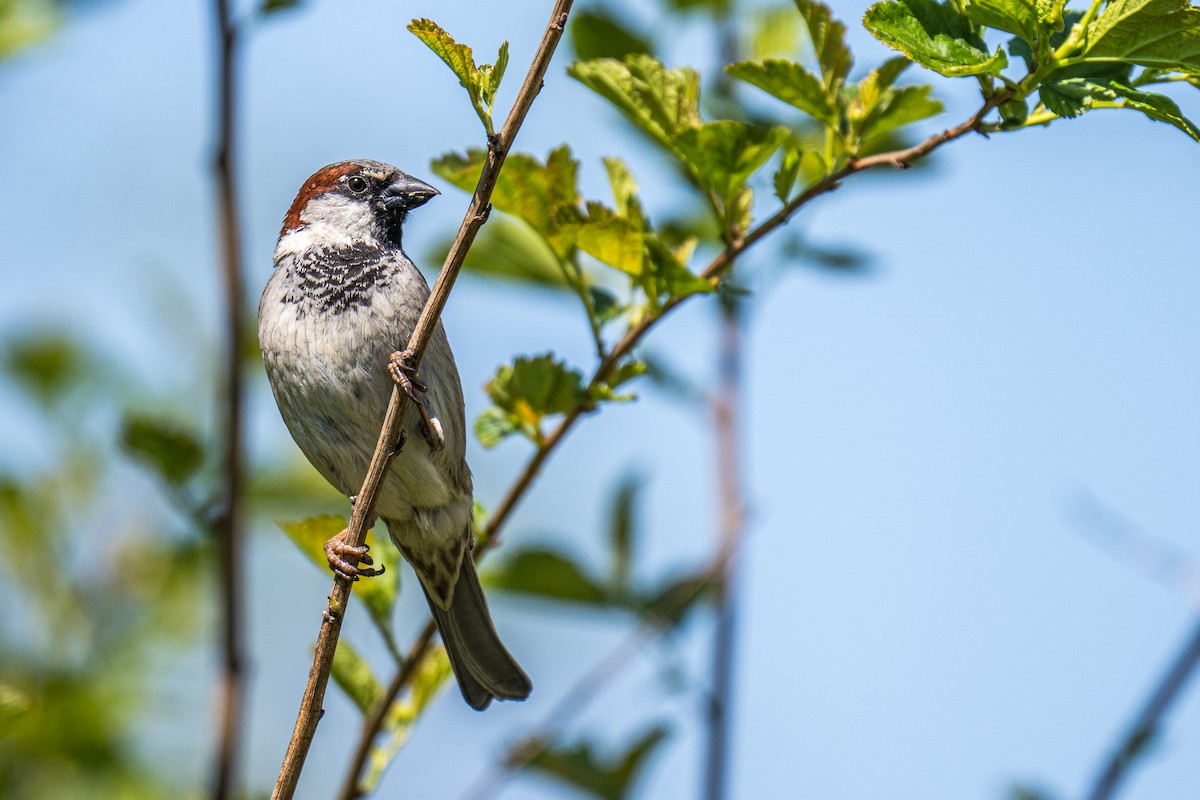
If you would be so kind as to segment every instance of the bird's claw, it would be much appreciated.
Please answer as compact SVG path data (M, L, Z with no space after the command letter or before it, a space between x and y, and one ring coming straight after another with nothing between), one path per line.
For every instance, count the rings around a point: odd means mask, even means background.
M421 405L422 400L418 392L423 393L428 391L427 385L418 378L417 368L412 363L414 355L412 350L393 352L388 361L388 371L394 381L414 404Z
M389 357L388 370L392 378L415 406L423 423L421 431L422 436L433 450L438 451L445 447L445 439L441 424L437 418L430 415L425 403L420 394L428 391L428 386L417 377L417 369L413 364L414 354L412 350L396 351Z
M324 546L324 551L330 568L337 574L351 581L357 581L360 577L374 577L384 573L385 568L382 564L378 569L372 568L373 559L369 554L369 548L366 544L358 546L348 544L345 540L350 530L346 529L326 542ZM357 563L369 566L361 567L345 559L347 555Z

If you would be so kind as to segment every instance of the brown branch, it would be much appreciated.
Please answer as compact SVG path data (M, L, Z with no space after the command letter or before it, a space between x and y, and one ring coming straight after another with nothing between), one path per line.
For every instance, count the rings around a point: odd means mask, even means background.
M415 367L434 331L469 249L490 211L490 200L499 172L529 109L541 88L546 70L564 30L572 0L557 0L540 44L513 106L500 132L490 139L487 158L466 214L407 345ZM287 800L293 796L303 764L323 710L323 700L352 583L342 578L335 578L318 637L315 654L294 731L272 796L273 800ZM379 487L395 453L405 395L394 387L370 467L353 508L346 543L361 546L374 520L374 509ZM413 649L423 654L425 647Z
M225 322L222 450L225 503L213 525L221 594L220 627L222 668L218 715L218 739L211 792L214 800L227 800L234 795L243 724L242 711L244 688L241 572L243 452L243 390L242 385L244 320L242 250L236 171L236 98L238 58L238 30L232 19L228 0L216 0L214 6L218 39L218 93L217 148L213 164L216 182Z
M1008 97L1005 90L986 101L977 113L961 124L937 134L910 148L876 155L855 161L815 183L741 238L730 243L700 272L700 277L715 283L728 271L737 257L785 223L802 207L817 197L837 188L842 180L856 173L886 166L901 168L947 143L979 129L986 115ZM577 406L565 415L542 442L490 516L482 537L482 543L473 552L477 562L499 543L499 533L529 489L545 463L589 407ZM658 316L647 316L630 328L601 361L589 382L589 389L604 383L618 365L645 337L654 325L688 298L682 297L667 301ZM364 726L356 752L362 754L361 759L352 764L347 780L356 782L363 768L370 745L380 730ZM406 662L423 658L433 632L433 624L430 620L406 656ZM386 710L406 687L394 681L379 702L379 707L372 718L382 719Z

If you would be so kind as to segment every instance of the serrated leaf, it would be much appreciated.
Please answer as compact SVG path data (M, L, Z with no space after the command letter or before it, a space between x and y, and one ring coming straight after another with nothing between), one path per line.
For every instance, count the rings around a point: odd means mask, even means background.
M943 75L952 77L987 74L998 75L1008 62L1002 49L989 56L986 43L972 28L970 21L951 5L930 0L889 0L870 6L864 17L864 26L877 38L885 44L903 53L911 59Z
M632 54L622 60L604 59L577 62L568 67L568 74L605 98L641 130L670 151L674 151L673 139L681 131L700 124L698 105L699 81L697 72L688 68L668 69L655 58L642 54Z
M130 414L123 421L120 436L121 446L130 456L153 470L170 486L180 487L199 470L204 461L204 451L196 435L174 422L154 418L146 415Z
M488 586L499 590L535 596L554 600L592 605L607 605L610 601L609 594L603 585L589 576L584 569L563 553L541 547L527 547L510 553L500 564L487 570L484 579Z
M798 176L800 171L801 159L801 151L795 147L788 147L785 151L780 166L773 177L773 185L776 197L785 204L789 201Z
M559 258L565 258L572 243L564 237L559 221L562 208L574 208L578 202L577 179L578 162L572 157L569 148L563 146L552 151L544 164L528 154L514 153L509 155L499 176L491 200L495 209L523 220L546 240ZM466 154L448 153L431 163L434 173L467 192L474 191L486 157L484 150L473 149Z
M352 595L362 601L376 624L386 627L391 625L391 614L399 588L399 572L393 551L386 544L380 545L373 541L373 531L369 531L366 539L375 566L385 568L383 574L357 581ZM327 541L342 532L349 525L346 517L335 515L320 515L297 521L277 521L278 525L305 556L324 573L329 574L329 564L323 547Z
M630 217L635 208L637 215L641 214L640 204L636 202L638 186L629 169L622 160L612 157L605 157L603 160L609 180L614 199L616 214L625 217Z
M518 357L511 366L503 366L485 387L494 404L507 413L515 424L524 429L529 426L536 431L541 419L550 414L568 413L586 400L581 373L569 367L549 354L536 357Z
M814 51L821 69L825 85L833 94L839 91L853 64L852 54L845 43L845 25L834 18L828 5L813 0L796 0L797 7L806 24Z
M1152 119L1169 124L1182 131L1194 140L1200 143L1200 127L1183 115L1179 107L1172 98L1160 94L1145 92L1114 81L1107 84L1120 97L1122 107L1141 112Z
M491 114L496 94L509 59L507 41L500 46L496 64L476 66L471 47L459 43L436 23L428 19L415 19L406 27L416 36L450 68L466 91L477 114L489 135L494 132Z
M1074 78L1060 81L1046 81L1039 86L1039 97L1048 110L1062 118L1072 118L1081 115L1086 109L1088 101L1097 98L1108 100L1115 100L1115 93L1101 85L1082 78Z
M576 246L601 262L636 278L642 276L645 250L645 236L641 226L598 203L590 202L586 206L587 214L569 226Z
M928 85L895 88L887 90L873 111L864 121L860 130L861 141L866 142L918 121L937 115L944 110L940 101L931 97L932 87Z
M655 310L659 307L658 301L663 298L680 298L700 293L708 293L715 290L713 283L702 279L690 272L678 253L668 248L656 238L647 238L645 270L641 277L640 284Z
M1088 59L1117 59L1147 67L1175 70L1192 74L1200 74L1200 8L1184 0L1111 0L1089 27L1083 54Z
M573 746L539 750L528 763L528 767L554 777L590 795L607 800L622 800L631 796L635 779L648 758L666 738L669 730L664 726L656 726L640 737L620 754L607 756L599 755L593 746L587 742Z
M482 228L467 254L463 267L468 272L486 277L559 290L570 290L561 263L549 242L522 219L498 215ZM448 238L436 248L429 261L439 263L453 241Z
M339 641L335 651L331 673L332 679L364 716L370 713L384 695L383 687L374 675L369 665L347 641Z
M768 59L761 62L743 62L727 66L726 71L731 76L755 86L800 110L829 127L836 127L838 123L836 96L827 89L822 80L799 64L781 59Z
M576 57L582 60L609 58L622 59L631 54L650 54L654 50L649 38L633 30L628 23L602 7L576 10L571 15L569 32Z
M789 136L789 131L781 126L763 127L730 120L711 122L684 131L676 138L676 145L683 158L699 178L702 184L712 189L727 207L734 204L738 194L752 175L767 162Z
M519 431L518 429L502 409L493 407L487 409L477 417L474 427L474 432L479 442L486 448L491 448L495 446L505 438Z
M1043 24L1039 19L1037 7L1029 0L969 0L964 8L966 16L978 25L993 28L1017 35L1031 44L1039 38L1039 28ZM1046 31L1050 30L1050 26L1046 24Z

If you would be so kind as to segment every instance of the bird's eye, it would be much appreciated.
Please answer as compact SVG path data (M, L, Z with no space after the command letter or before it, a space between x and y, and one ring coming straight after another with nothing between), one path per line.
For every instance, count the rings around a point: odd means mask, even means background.
M353 193L358 194L362 194L368 189L369 185L368 181L363 177L355 175L348 178L346 184L349 190Z

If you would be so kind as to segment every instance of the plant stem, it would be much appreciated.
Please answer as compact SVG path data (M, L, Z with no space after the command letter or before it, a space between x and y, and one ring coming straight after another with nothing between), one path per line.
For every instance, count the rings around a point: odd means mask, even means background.
M214 4L218 42L217 148L213 164L216 182L225 324L223 396L221 400L223 429L221 435L224 506L213 524L221 592L220 641L222 656L220 696L218 702L218 740L211 793L214 800L227 800L233 796L242 734L242 711L244 687L243 660L241 548L242 535L243 429L242 347L244 331L240 217L236 176L236 100L238 56L238 30L232 19L228 0L217 0Z
M1196 622L1185 643L1153 690L1145 705L1112 751L1088 796L1089 800L1107 800L1115 796L1121 782L1127 777L1129 770L1150 740L1157 732L1168 711L1180 696L1200 662L1200 622Z
M987 114L1011 96L1009 90L1001 90L987 100L976 114L959 125L941 132L910 148L875 155L857 160L816 182L774 214L753 228L746 236L731 243L714 258L700 274L703 279L716 282L727 272L737 257L785 223L802 207L815 198L838 187L842 179L856 173L887 166L901 168L947 143L979 129ZM566 414L543 440L489 518L481 543L473 552L477 563L499 543L499 533L540 472L543 465L578 421L591 408L578 405ZM687 298L675 298L664 305L657 316L648 316L629 329L600 362L589 382L589 390L604 382L625 357L641 342L656 323ZM423 658L434 629L431 620L425 627L406 657L406 662ZM358 752L369 753L369 744L380 731L363 726ZM405 687L402 683L394 682L379 702L381 707L389 706ZM352 765L348 779L355 782L365 763L365 754L363 760Z
M513 106L500 132L489 138L487 158L466 214L407 345L413 354L412 365L417 365L434 331L469 249L490 211L490 200L500 169L533 102L541 88L546 70L564 30L572 0L557 0L540 44ZM273 794L273 800L291 800L322 712L323 700L341 627L352 585L351 581L338 577L334 582L318 636L313 662L294 729ZM361 545L374 519L374 510L379 488L395 453L405 396L397 388L393 388L386 415L367 475L353 507L347 539L349 545Z
M707 749L704 797L708 800L720 800L726 796L728 787L730 727L737 618L736 570L738 554L744 526L744 503L741 470L740 420L744 419L741 401L742 322L743 302L738 296L722 297L717 379L718 388L712 404L716 451L715 456L718 488L719 552L726 556L714 562L714 600L717 618L712 657L712 684L710 688L707 723Z

